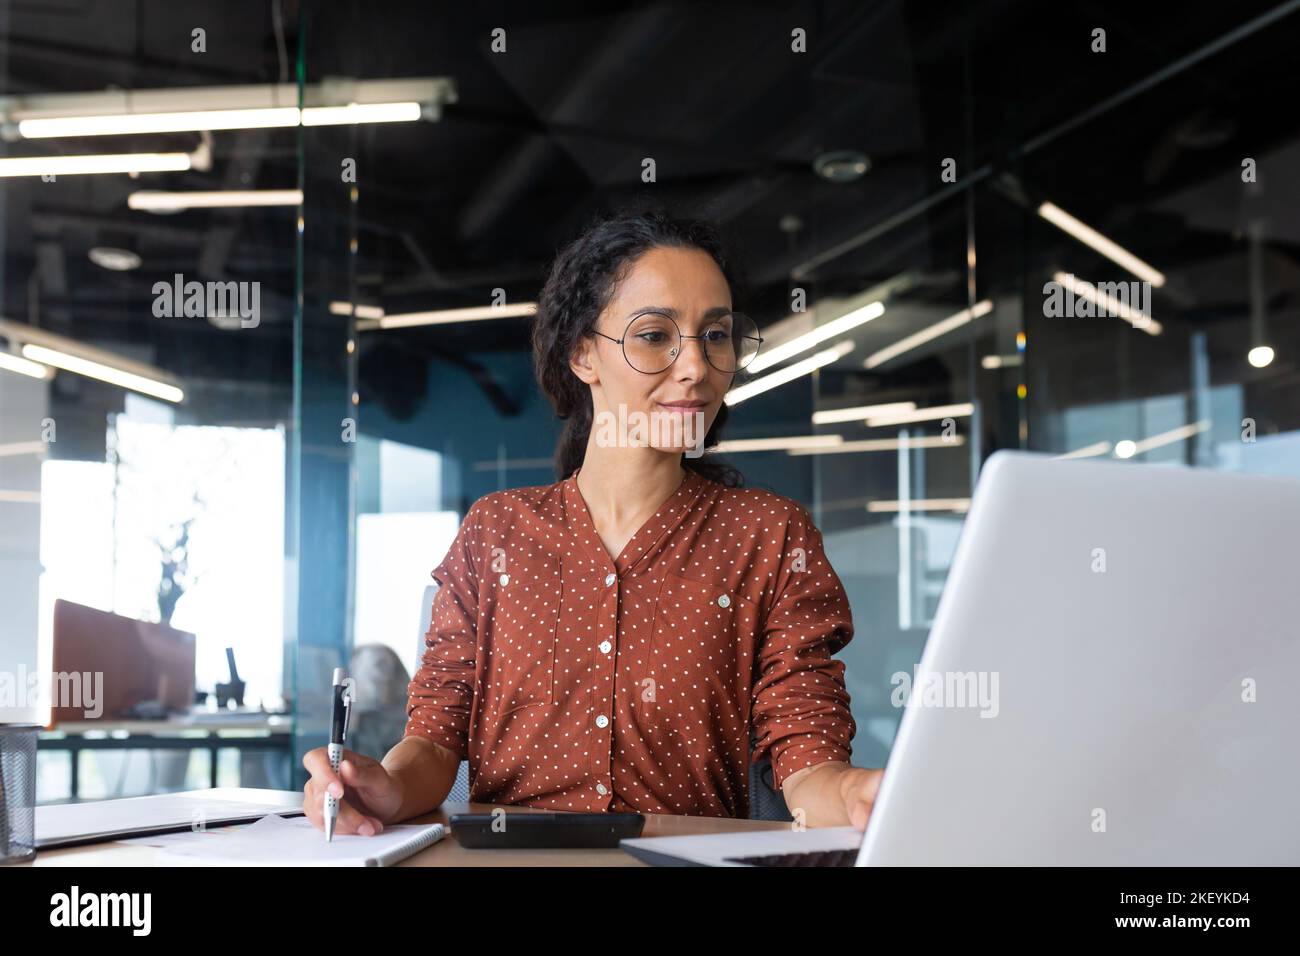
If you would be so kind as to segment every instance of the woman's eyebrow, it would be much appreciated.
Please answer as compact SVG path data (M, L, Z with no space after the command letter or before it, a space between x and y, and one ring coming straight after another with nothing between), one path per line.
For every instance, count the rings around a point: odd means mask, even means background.
M679 311L671 307L655 306L645 306L635 310L627 317L629 321L640 314L651 312L662 313L676 320L681 317ZM719 306L715 306L705 312L703 317L705 320L730 315L734 310L730 308Z

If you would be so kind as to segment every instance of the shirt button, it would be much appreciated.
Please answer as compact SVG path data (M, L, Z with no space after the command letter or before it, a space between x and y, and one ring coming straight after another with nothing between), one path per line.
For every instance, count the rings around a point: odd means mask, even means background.
M725 608L729 607L731 601L728 595L721 595L717 600L717 604L721 607Z
M607 640L601 642L598 646L600 651L605 654L610 653L612 646L611 642Z
M595 722L598 727L603 728L607 726L609 722L608 716L602 714L597 717Z
M613 585L616 579L616 575L613 573L609 573L605 578L605 582L604 582L607 587Z
M509 582L509 574L502 574L499 578L499 582L501 586L506 586Z
M607 789L603 783L598 783L596 787L597 793L603 796L608 793Z

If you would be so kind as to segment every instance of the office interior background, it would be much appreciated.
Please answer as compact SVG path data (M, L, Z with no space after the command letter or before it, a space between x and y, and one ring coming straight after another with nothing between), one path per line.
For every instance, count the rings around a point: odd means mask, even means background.
M43 714L37 801L101 798L208 786L301 787L301 754L325 741L330 672L346 664L366 683L358 747L379 756L402 735L405 686L423 649L431 576L471 502L495 489L551 483L558 423L535 385L529 348L530 313L554 253L596 215L647 203L716 222L744 270L743 308L766 339L717 452L757 484L810 508L851 601L857 636L842 653L857 726L853 763L883 766L898 723L893 674L912 672L926 639L981 463L1001 447L1120 460L1125 468L1181 466L1300 476L1300 114L1291 108L1300 3L1207 5L875 2L584 4L43 0L0 3L0 666L12 679L55 663L79 671L96 645L109 671L101 729ZM1082 301L1100 283L1137 283L1129 315L1052 314L1051 282ZM259 110L148 127L134 113ZM188 283L222 283L227 302L187 311ZM12 694L0 716L23 717ZM174 727L192 705L203 719Z

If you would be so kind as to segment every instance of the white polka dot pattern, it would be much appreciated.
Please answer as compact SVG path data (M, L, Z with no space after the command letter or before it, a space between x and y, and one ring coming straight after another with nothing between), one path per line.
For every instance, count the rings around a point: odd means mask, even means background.
M491 493L473 503L448 553L432 574L438 582L422 665L409 686L407 735L424 735L470 762L471 800L564 810L628 811L743 817L749 815L748 763L769 754L777 789L792 772L826 761L848 761L855 729L841 663L832 656L854 636L849 601L808 512L796 501L757 488L728 488L691 473L613 559L605 550L573 474L561 483Z

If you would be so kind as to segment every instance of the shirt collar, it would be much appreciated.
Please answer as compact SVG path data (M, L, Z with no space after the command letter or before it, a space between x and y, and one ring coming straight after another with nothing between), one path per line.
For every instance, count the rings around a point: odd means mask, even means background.
M632 567L660 541L680 525L696 500L710 482L689 468L681 484L641 526L627 543L616 561L609 556L593 523L590 511L577 484L578 468L563 483L565 510L569 525L581 545L597 563L598 567L610 569L621 575Z

